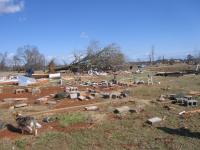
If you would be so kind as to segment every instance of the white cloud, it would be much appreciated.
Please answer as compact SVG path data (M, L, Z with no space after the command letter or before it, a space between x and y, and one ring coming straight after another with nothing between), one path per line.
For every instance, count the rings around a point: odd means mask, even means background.
M89 38L88 34L85 32L81 32L80 34L80 38Z
M0 14L4 14L15 13L21 11L24 7L24 1L22 0L0 0Z

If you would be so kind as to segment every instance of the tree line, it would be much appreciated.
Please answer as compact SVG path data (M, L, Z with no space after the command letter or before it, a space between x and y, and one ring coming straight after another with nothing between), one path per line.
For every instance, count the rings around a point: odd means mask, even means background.
M121 48L117 44L113 43L101 47L98 41L92 41L88 46L84 52L84 54L78 53L74 53L74 59L70 64L66 64L66 65L75 67L80 68L83 70L97 69L100 70L113 70L117 68L120 68L126 61L124 54L121 52ZM16 51L16 53L11 57L13 58L8 57L8 53L7 52L3 53L0 53L0 70L11 70L18 71L30 69L30 68L36 70L42 70L50 65L55 67L56 65L57 67L56 61L55 63L56 58L47 61L45 57L39 50L36 46L26 45L25 46L19 47Z
M42 69L45 65L45 56L39 52L38 48L35 46L26 45L26 46L21 47L17 49L16 53L11 57L8 57L8 53L6 52L4 53L0 53L0 70L14 70L16 71L25 70L29 68L32 68L36 70Z

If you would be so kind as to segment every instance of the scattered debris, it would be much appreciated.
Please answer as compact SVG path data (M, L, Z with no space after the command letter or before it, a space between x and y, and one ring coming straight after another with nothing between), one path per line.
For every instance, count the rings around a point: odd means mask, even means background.
M23 130L22 131L22 135L23 134L26 132L33 134L36 136L37 134L37 129L42 127L36 120L34 117L26 116L22 116L21 114L17 113L16 117L16 121L18 125L19 129Z
M134 84L145 84L144 80L138 80L140 79L136 80L135 79Z
M168 94L168 98L171 100L175 100L176 98L176 94L170 94L169 96Z
M165 105L162 107L168 110L175 110L175 107L170 106L166 105Z
M18 76L3 76L5 77L0 77L0 84L12 84L10 85L14 84L18 84Z
M157 100L160 101L165 101L166 99L165 98L166 96L165 95L161 95L159 99Z
M69 93L63 92L61 93L59 93L54 96L54 97L56 100L60 100L68 97L69 95Z
M42 121L47 123L52 122L58 119L57 117L45 117L45 119L44 117Z

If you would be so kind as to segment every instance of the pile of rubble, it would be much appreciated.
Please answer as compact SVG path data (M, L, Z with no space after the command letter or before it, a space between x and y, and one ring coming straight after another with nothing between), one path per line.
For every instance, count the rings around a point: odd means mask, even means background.
M105 80L98 82L93 82L89 81L81 83L80 85L83 86L89 86L96 87L94 86L102 87L106 87L119 86L123 86L127 87L128 86L132 86L126 83L125 83L117 82L119 81L112 79L114 80L109 81L105 81Z
M190 95L176 94L172 94L168 95L161 95L159 99L157 100L160 101L166 101L168 99L172 101L172 103L176 104L174 103L176 103L183 106L191 106L196 107L198 103L198 101L191 96Z

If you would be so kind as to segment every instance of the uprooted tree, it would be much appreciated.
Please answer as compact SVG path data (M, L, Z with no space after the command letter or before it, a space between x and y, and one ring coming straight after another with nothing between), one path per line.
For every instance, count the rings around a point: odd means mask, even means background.
M98 42L94 41L96 42L91 42L87 49L87 51L86 56L81 59L76 59L72 62L70 66L72 67L76 67L82 70L96 69L105 71L110 70L114 70L121 69L121 68L125 62L125 58L123 53L121 52L120 48L117 44L113 43L106 46L102 48L100 47Z

